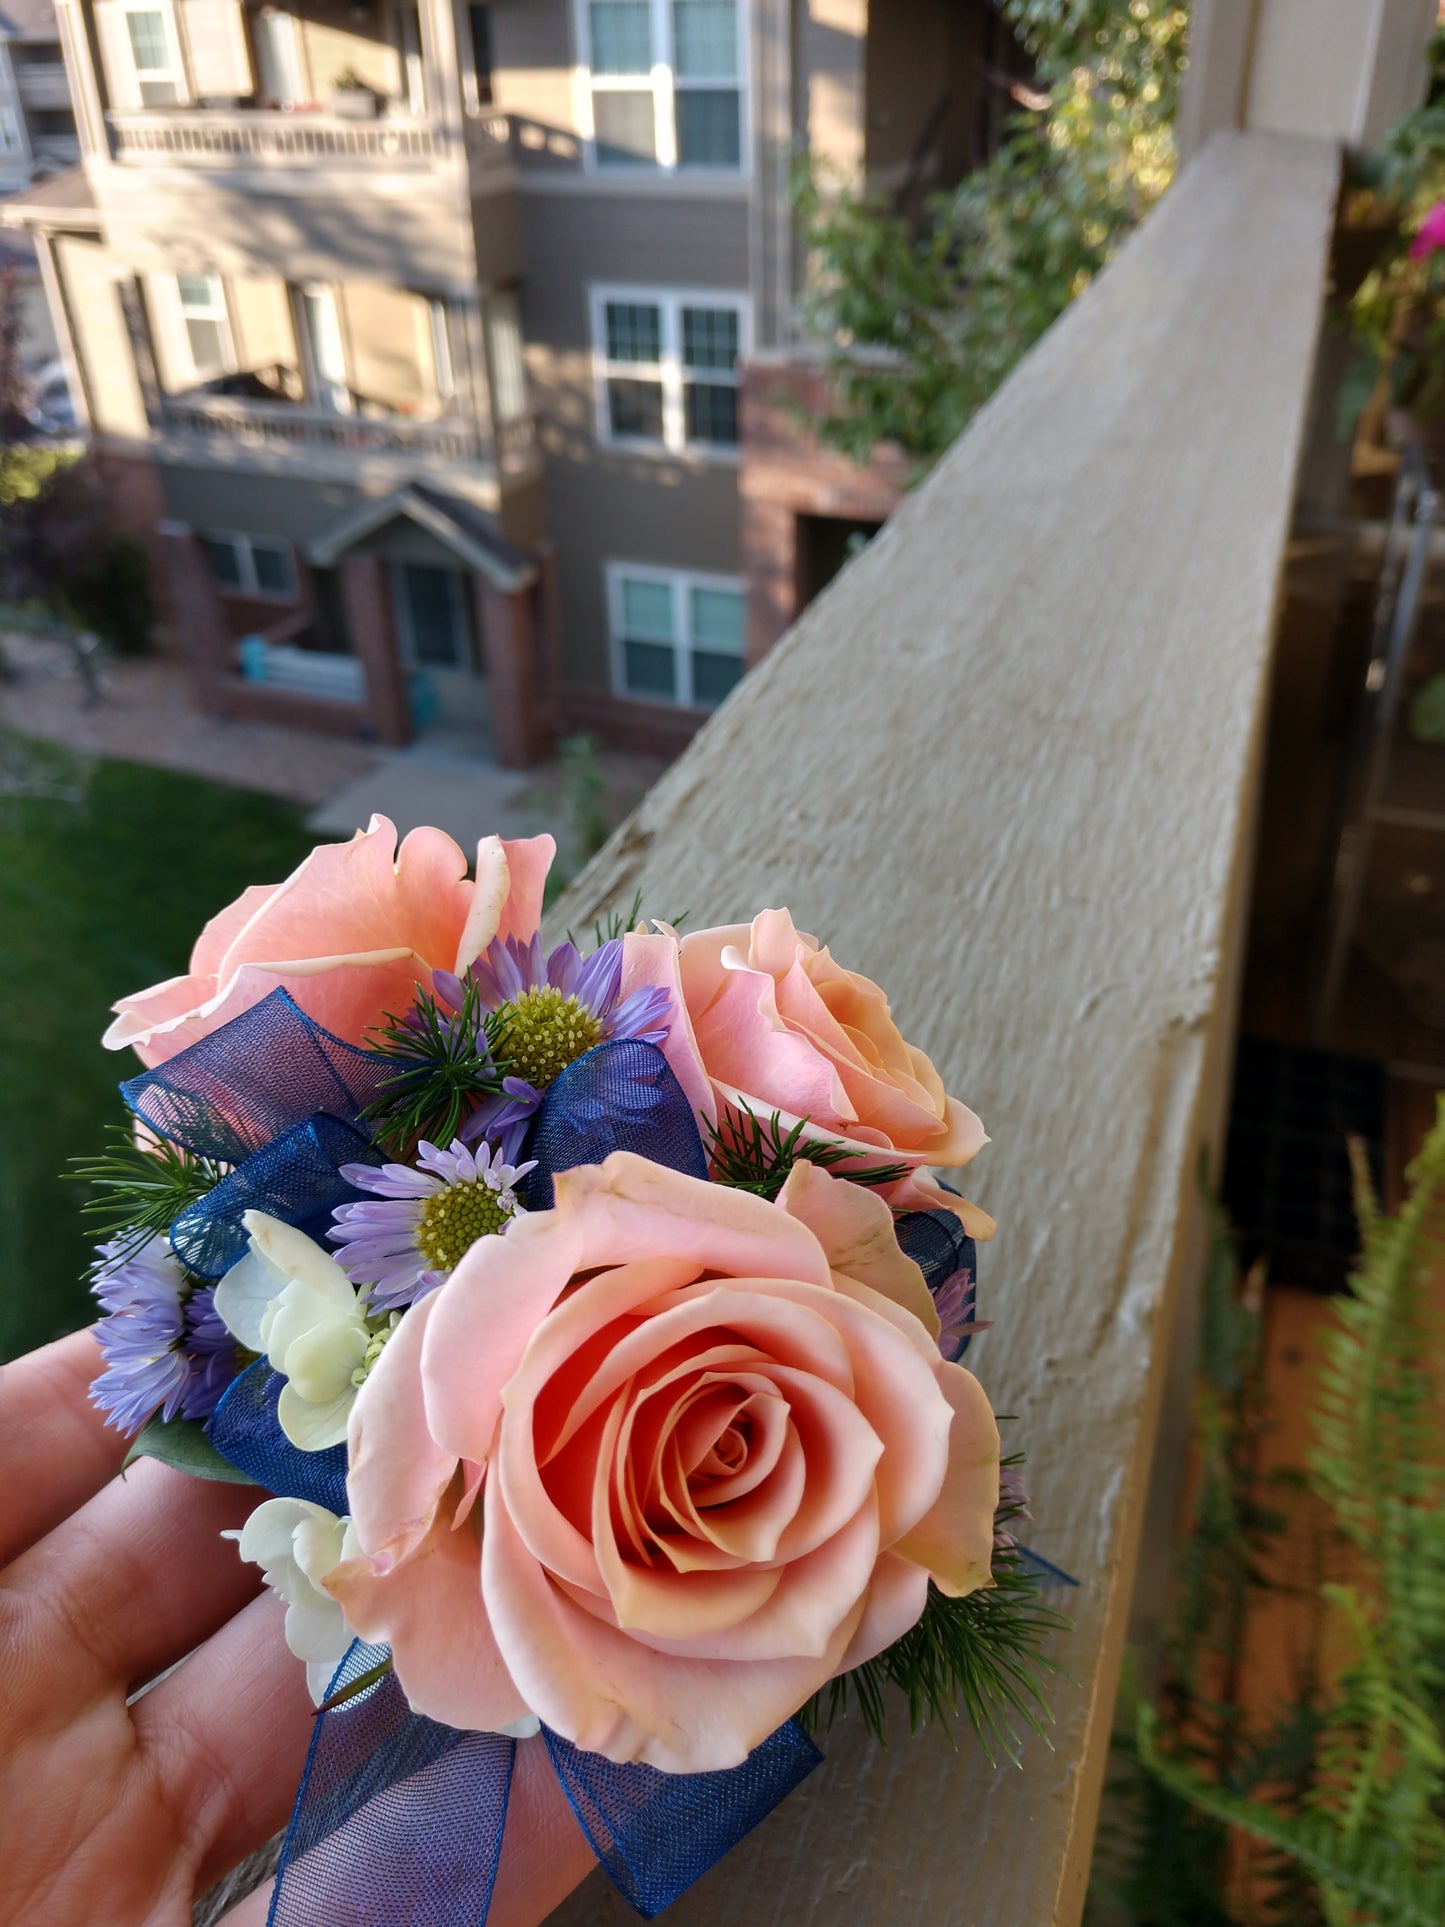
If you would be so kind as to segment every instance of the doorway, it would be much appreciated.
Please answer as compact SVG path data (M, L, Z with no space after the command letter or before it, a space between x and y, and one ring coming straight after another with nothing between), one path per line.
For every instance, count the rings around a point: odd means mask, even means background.
M460 570L428 564L397 562L390 566L397 632L403 660L414 673L413 713L420 727L431 720L474 727L490 721L485 679L474 620L468 577Z

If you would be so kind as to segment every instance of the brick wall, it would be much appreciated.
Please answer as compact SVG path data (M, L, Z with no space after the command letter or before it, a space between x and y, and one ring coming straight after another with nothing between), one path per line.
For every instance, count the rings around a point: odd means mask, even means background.
M744 366L741 396L741 459L739 477L743 571L747 598L747 661L751 667L768 652L800 612L801 588L798 517L823 516L849 521L883 522L897 505L907 481L907 465L900 451L883 449L864 466L823 445L805 424L828 410L829 402L821 368L804 362L754 361Z

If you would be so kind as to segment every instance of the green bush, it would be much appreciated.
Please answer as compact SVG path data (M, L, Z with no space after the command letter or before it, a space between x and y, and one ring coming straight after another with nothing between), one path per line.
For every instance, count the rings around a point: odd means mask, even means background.
M103 488L88 463L76 451L31 442L0 445L0 599L14 603L39 602L68 627L92 631L121 654L139 654L149 648L154 618L147 557L139 541L118 523Z

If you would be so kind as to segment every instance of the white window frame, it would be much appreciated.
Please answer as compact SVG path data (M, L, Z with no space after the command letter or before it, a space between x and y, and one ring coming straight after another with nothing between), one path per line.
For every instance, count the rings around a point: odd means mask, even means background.
M190 92L175 14L169 0L134 0L121 8L125 24L125 50L130 62L137 98L143 84L168 81L174 84L177 96L175 106L185 105L189 101ZM130 28L130 17L136 14L157 14L161 18L170 64L164 69L141 69L137 63ZM146 111L168 112L167 107L157 107Z
M738 59L736 79L685 78L679 83L675 71L672 0L650 0L653 63L647 75L598 74L593 72L589 0L573 0L574 24L578 54L575 95L585 172L625 182L629 177L679 173L683 178L743 179L751 175L751 30L749 0L736 0ZM680 84L684 91L737 91L739 98L739 162L736 167L678 164L675 97ZM646 92L653 94L655 164L640 162L630 166L598 165L593 99L596 92Z
M687 440L685 386L689 371L682 361L683 308L729 309L738 316L738 364L752 351L752 307L749 295L710 289L665 289L596 283L588 288L590 337L592 343L596 424L599 443L608 447L737 462L741 445ZM606 306L609 302L654 306L659 310L661 359L657 364L611 361L607 352ZM607 383L610 378L659 381L662 388L663 438L613 434ZM701 379L719 386L740 387L740 376L736 368L730 376L714 370L697 371Z
M697 588L726 591L745 599L745 583L739 577L696 571L676 570L642 562L610 561L604 564L612 687L615 694L630 702L644 702L689 709L717 707L699 704L694 697L692 675L691 590ZM625 652L626 627L623 608L623 583L628 578L668 587L672 596L674 631L671 645L674 653L676 694L673 698L629 689L627 682ZM746 674L746 637L737 657Z
M283 537L254 535L234 530L207 529L200 531L206 543L229 544L236 558L240 582L234 585L216 580L220 594L268 601L293 606L299 601L299 584L294 546ZM285 554L291 582L290 591L282 592L259 586L253 545L258 543L264 547L281 551Z
M238 363L235 346L236 335L230 305L230 293L226 278L212 269L174 275L174 295L179 322L179 333L190 366L193 382L202 383L236 371ZM221 343L221 365L214 369L203 369L196 362L187 321L191 318L219 323ZM188 308L181 284L182 280L206 278L218 292L214 305L205 310Z

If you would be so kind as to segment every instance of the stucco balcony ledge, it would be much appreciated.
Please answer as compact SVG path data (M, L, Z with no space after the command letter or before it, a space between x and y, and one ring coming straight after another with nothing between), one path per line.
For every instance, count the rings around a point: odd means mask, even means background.
M840 959L886 984L899 1022L993 1134L965 1185L1000 1221L999 1239L982 1253L981 1301L996 1325L969 1357L1028 1459L1033 1544L1081 1581L1066 1600L1074 1630L1058 1642L1052 1744L1028 1743L1022 1772L991 1768L965 1733L955 1753L938 1730L910 1738L905 1714L881 1750L850 1719L824 1737L825 1766L667 1913L675 1927L878 1927L904 1920L972 1927L1073 1927L1082 1911L1120 1663L1142 1553L1166 1565L1203 1241L1195 1177L1200 1147L1219 1144L1231 1060L1277 598L1309 405L1341 159L1334 141L1260 133L1219 134L1113 263L1017 370L935 471L737 690L555 909L553 928L580 927L640 889L646 911L665 916L683 904L721 924L781 902ZM552 1916L553 1927L602 1927L631 1917L599 1873Z

